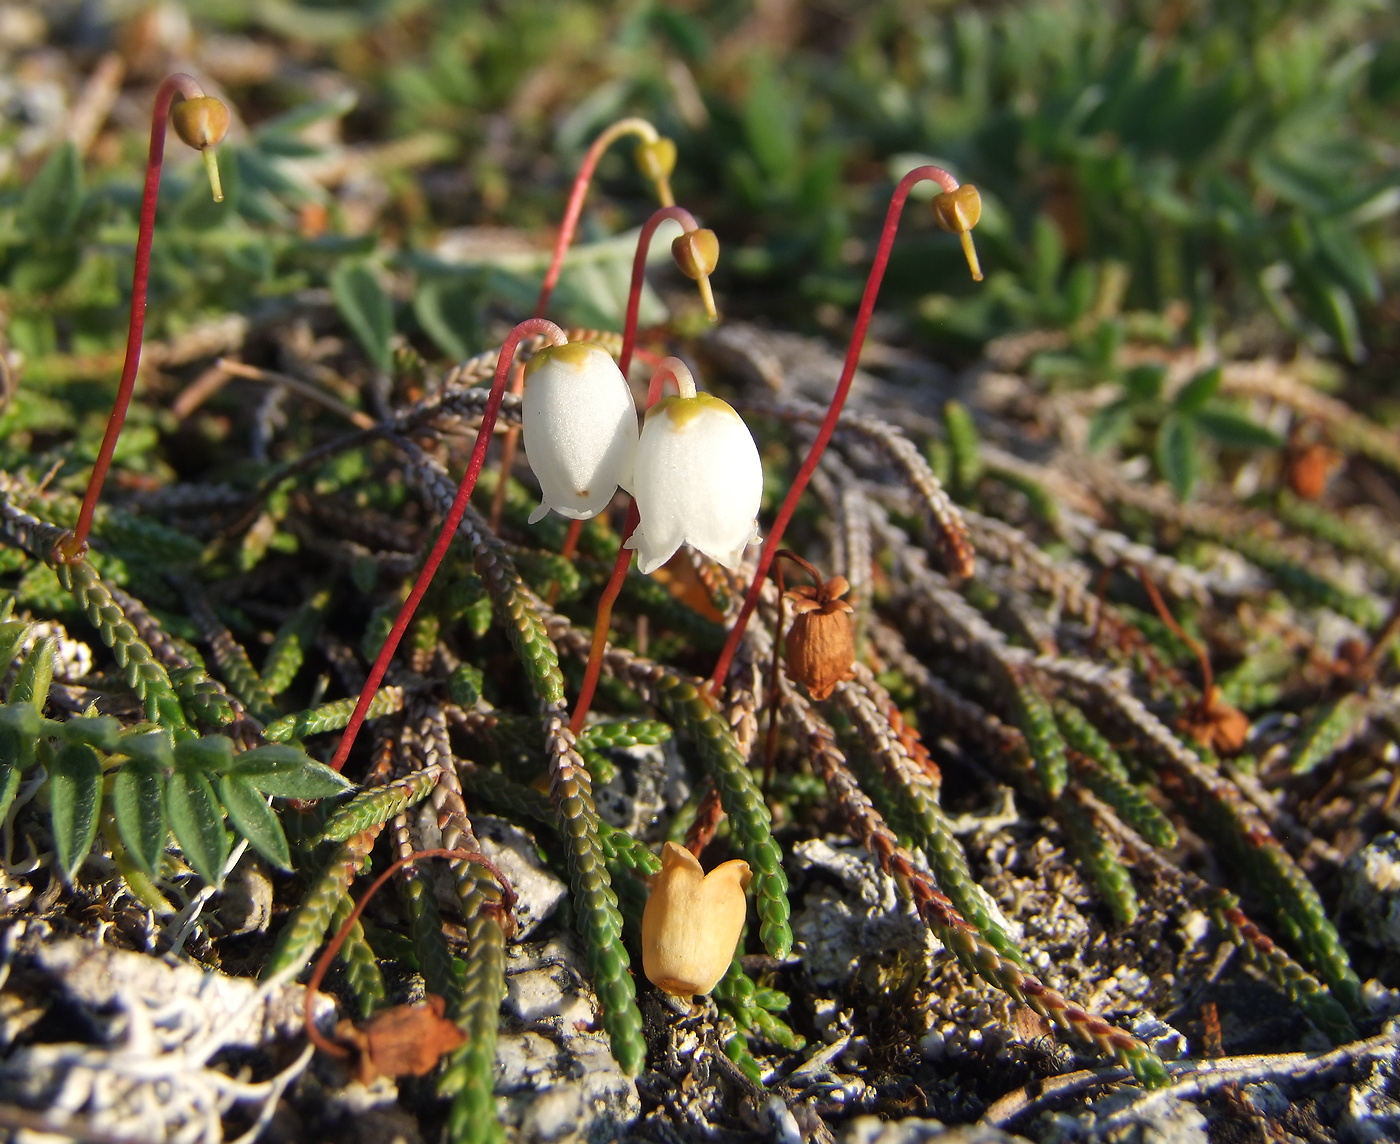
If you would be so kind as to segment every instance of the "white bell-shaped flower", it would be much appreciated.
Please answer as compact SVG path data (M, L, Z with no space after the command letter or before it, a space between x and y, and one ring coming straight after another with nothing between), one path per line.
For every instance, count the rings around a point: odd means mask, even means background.
M650 573L667 561L685 542L729 568L737 568L746 545L759 540L756 518L762 496L762 469L757 447L747 426L732 407L712 394L696 393L688 374L680 378L682 395L661 399L647 410L634 466L634 489L640 522L626 545L638 551L640 571Z
M542 489L542 503L529 515L530 524L542 519L551 509L570 519L589 519L607 507L619 486L631 492L634 459L639 437L635 404L625 379L611 356L600 346L586 342L573 342L540 350L526 366L522 410L523 437L527 457Z

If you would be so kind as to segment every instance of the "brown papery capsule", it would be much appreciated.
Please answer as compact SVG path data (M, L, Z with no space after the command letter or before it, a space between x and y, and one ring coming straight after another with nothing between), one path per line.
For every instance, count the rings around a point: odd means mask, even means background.
M230 113L223 101L211 96L201 96L177 102L170 110L170 121L177 135L189 146L201 151L219 144L224 139L230 124Z
M845 577L837 576L817 587L804 586L787 590L785 597L795 614L784 644L788 678L804 685L815 700L825 700L839 682L854 678L855 644L851 605L841 598L850 588Z

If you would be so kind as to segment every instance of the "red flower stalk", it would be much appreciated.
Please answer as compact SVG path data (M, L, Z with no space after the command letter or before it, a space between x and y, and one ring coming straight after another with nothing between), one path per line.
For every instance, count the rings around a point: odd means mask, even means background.
M953 176L938 166L921 166L905 175L893 193L853 329L843 369L825 417L809 451L791 485L763 545L758 565L740 612L727 638L710 679L710 692L717 695L724 682L743 633L756 606L764 583L798 502L832 436L850 388L873 313L876 298L888 261L902 208L913 185L925 180L934 180L944 189L932 200L935 219L941 227L959 235L975 281L982 277L969 232L980 216L980 201L972 185L960 186Z
M633 553L626 545L638 525L640 518L635 498L630 498L615 565L598 604L589 655L584 677L570 722L570 728L574 735L581 734L595 693L606 645L613 606L621 590ZM669 378L676 381L675 365L683 365L677 359L667 358L662 361L650 382L646 407L650 409L662 396L665 381ZM639 246L636 265L645 263L645 247ZM630 347L624 340L624 360L630 359ZM650 240L650 232L644 229L643 242ZM634 272L634 288L641 279Z
M676 149L673 141L659 135L651 123L641 118L629 117L616 122L600 133L590 146L575 178L549 266L538 297L534 317L543 317L562 270L564 259L573 239L586 195L598 163L608 147L623 135L632 134L641 138L633 154L641 172L653 182L658 199L664 207L673 205L674 201L669 181L676 160ZM498 531L505 501L506 479L513 466L520 436L520 427L512 425L507 431L502 446L499 471L501 479L494 495L488 519L492 531ZM523 373L512 378L511 393L518 394L523 391ZM566 545L565 557L572 556L572 550ZM576 538L576 527L571 527L570 536Z
M221 101L205 95L199 84L188 74L178 73L167 77L157 90L153 112L147 166L135 253L131 301L125 357L116 397L74 529L56 544L54 558L64 563L83 559L97 504L129 406L139 366L145 320L151 252L167 124L171 120L182 140L204 154L214 200L223 201L213 149L223 138L229 123L229 111ZM182 101L171 109L177 95Z
M669 180L675 161L675 145L670 139L661 137L648 121L633 117L619 120L601 132L588 149L573 184L550 264L540 291L534 316L543 317L561 272L565 255L573 239L586 195L597 165L606 149L616 140L627 134L633 134L641 138L635 153L636 160L644 175L652 180L662 207L668 207L674 203Z
M557 345L567 344L564 332L555 324L544 319L530 318L512 328L501 349L495 374L473 451L454 500L431 551L372 667L330 766L338 771L343 768L366 713L401 639L455 536L483 466L516 350L520 341L534 334L544 334Z

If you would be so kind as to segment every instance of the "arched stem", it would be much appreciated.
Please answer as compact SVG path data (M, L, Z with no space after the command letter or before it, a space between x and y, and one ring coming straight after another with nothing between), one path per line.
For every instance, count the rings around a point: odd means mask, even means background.
M753 578L740 612L728 635L710 679L711 694L719 695L740 640L759 599L762 587L795 509L833 433L851 386L868 330L879 289L889 258L902 209L912 187L921 181L934 180L946 192L953 192L959 185L952 175L935 165L917 167L902 178L891 198L878 245L857 314L842 372L823 422L781 505L777 516L764 542Z
M522 339L537 334L544 334L558 346L566 343L564 332L555 324L544 319L532 318L520 323L512 329L501 349L489 397L471 456L454 500L432 549L417 579L373 665L330 765L335 770L342 769L367 711L400 641L447 551L464 514L484 462L517 346Z
M397 859L370 885L320 956L307 983L305 993L304 1027L309 1040L325 1053L346 1060L352 1055L346 1047L326 1038L316 1029L313 1017L313 999L327 971L331 961L343 946L354 926L371 900L393 874L403 867L431 858L445 858L453 860L474 862L485 867L502 887L506 909L513 905L515 894L507 879L493 863L479 852L456 849L437 848L419 851Z
M642 118L630 117L616 122L604 130L593 142L586 153L574 181L554 249L553 256L538 297L534 317L543 317L561 272L564 259L573 239L586 195L597 165L607 148L618 139L629 134L636 135L645 142L656 142L659 136L652 124ZM657 183L657 194L664 208L673 205L669 182Z
M158 88L153 109L146 175L141 205L133 273L131 302L124 362L116 397L81 505L77 522L72 532L59 543L55 555L66 563L83 558L97 505L130 402L139 366L144 331L151 252L169 111L176 96L186 99L201 98L205 92L189 74L177 73L166 78Z
M647 219L640 232L634 259L623 334L623 342L619 360L619 366L624 376L628 375L635 347L640 299L644 278L647 256L651 240L660 223L668 218L677 220L687 232L699 229L697 222L688 210L674 206L667 206L657 210Z

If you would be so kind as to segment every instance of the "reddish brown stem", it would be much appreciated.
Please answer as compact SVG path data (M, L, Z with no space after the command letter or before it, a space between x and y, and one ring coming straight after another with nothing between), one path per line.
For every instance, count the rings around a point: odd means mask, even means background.
M581 734L596 690L601 668L613 606L618 596L630 565L633 552L625 546L640 521L635 501L631 499L621 537L621 544L612 572L599 601L585 675L570 723L570 729L575 736Z
M564 259L573 239L586 195L598 163L610 144L627 133L635 134L648 141L654 141L658 134L649 122L636 118L628 118L616 122L602 132L589 147L573 183L564 218L557 237L552 259L539 294L534 316L543 317L561 272ZM665 206L671 206L669 186L658 186L658 194Z
M635 500L629 498L629 505L618 552L612 572L599 601L585 675L570 723L570 729L576 735L581 734L594 696L601 669L613 606L619 594L632 558L632 550L627 547L627 543L639 523L639 514ZM650 409L662 396L665 381L669 378L681 387L678 369L689 379L689 371L679 359L667 357L662 360L650 381L646 408ZM650 235L645 230L639 244L639 256L634 268L633 286L635 297L640 279L636 267L644 264L644 249ZM635 311L629 304L629 331L635 331ZM624 340L624 355L630 356L630 348ZM657 219L664 211L658 211L652 218ZM689 384L693 392L693 379Z
M129 405L139 367L146 313L148 280L165 139L170 107L177 95L185 99L201 98L205 92L189 74L177 73L166 78L157 90L152 117L146 176L141 204L132 283L132 292L125 357L117 394L72 533L61 542L57 554L64 562L82 559L96 508Z
M710 690L716 696L722 687L747 624L757 604L762 587L795 509L833 433L851 386L868 330L879 289L889 258L902 208L913 186L922 181L935 180L946 193L956 190L959 184L953 176L941 168L929 165L917 168L903 177L893 193L857 315L842 372L825 417L804 461L792 483L763 545L754 575L740 612L728 635L711 677Z
M1201 644L1184 630L1172 614L1155 583L1145 569L1138 567L1136 571L1160 619L1176 637L1186 644L1197 658L1201 669L1203 682L1202 687L1203 706L1210 707L1214 702L1213 672L1208 654Z
M696 220L686 209L674 206L666 206L655 211L644 224L639 235L632 271L619 365L625 378L628 374L635 347L639 306L649 246L655 231L662 221L669 218L678 221L687 232L699 229Z
M567 338L558 326L544 319L530 318L515 326L502 346L489 397L471 456L454 500L432 549L373 665L330 765L335 771L343 768L369 706L387 670L389 663L421 600L446 554L464 515L484 462L517 346L522 339L535 334L543 334L559 345L565 344Z
M502 887L504 908L509 909L514 904L515 894L507 879L493 863L479 852L456 849L435 848L418 851L394 861L368 888L320 956L306 985L304 1025L308 1039L324 1053L346 1060L352 1055L347 1048L326 1038L316 1029L313 1017L313 999L333 959L340 950L368 904L390 877L402 867L435 857L474 862L485 867Z

